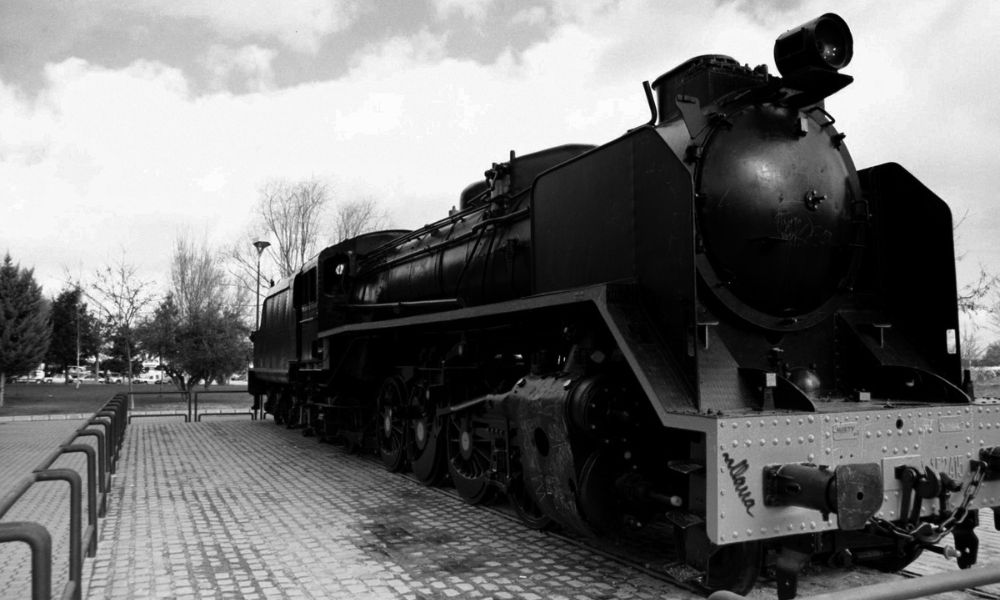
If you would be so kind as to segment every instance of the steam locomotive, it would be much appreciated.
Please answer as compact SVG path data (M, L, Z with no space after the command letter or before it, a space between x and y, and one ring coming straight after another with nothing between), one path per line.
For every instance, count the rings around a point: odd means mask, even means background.
M748 591L764 565L774 567L780 598L794 597L799 569L812 558L898 570L951 534L960 567L976 562L978 510L990 507L1000 522L1000 406L975 400L961 374L951 218L946 204L900 165L888 163L857 170L823 100L853 81L840 71L852 59L852 35L839 15L825 14L778 37L774 50L780 77L718 54L695 57L644 86L652 118L603 146L565 145L496 162L461 193L459 206L445 218L417 230L368 233L326 248L294 275L270 288L256 334L249 390L277 421L377 452L387 470L409 470L425 485L449 481L467 503L485 503L503 494L526 524L610 537L656 523L703 588Z

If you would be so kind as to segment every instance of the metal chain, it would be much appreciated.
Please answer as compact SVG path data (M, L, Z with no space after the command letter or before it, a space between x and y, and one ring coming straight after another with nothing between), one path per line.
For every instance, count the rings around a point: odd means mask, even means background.
M889 521L879 518L872 518L871 523L883 531L909 541L915 541L925 544L933 544L938 542L966 518L970 505L979 489L987 471L986 465L983 461L973 460L972 465L973 469L972 478L965 488L961 502L944 521L937 525L927 522L918 525L912 528L900 527Z

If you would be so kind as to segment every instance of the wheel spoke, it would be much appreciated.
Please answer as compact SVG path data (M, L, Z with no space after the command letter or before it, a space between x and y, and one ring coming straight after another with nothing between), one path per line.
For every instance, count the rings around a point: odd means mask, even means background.
M434 419L434 407L424 394L425 388L419 383L412 388L407 400L410 416L406 423L406 432L404 440L405 453L411 465L411 469L418 480L425 485L434 485L440 482L446 473L445 454L445 438L448 430L440 431Z
M484 503L494 498L496 489L490 480L492 443L484 437L486 429L474 427L471 417L453 415L448 419L447 432L448 469L457 491L462 498L472 504Z
M390 471L400 471L406 464L405 442L405 424L402 417L404 412L402 402L405 395L405 383L399 376L390 376L385 379L376 397L376 412L379 418L376 427L376 437L381 459L386 469Z

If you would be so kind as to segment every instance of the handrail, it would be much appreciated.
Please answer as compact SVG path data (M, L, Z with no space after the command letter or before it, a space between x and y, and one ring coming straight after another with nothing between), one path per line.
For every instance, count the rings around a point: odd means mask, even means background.
M988 564L963 570L949 571L918 577L851 588L800 598L800 600L853 600L857 598L863 598L867 600L908 600L951 591L956 591L1000 582L1000 564ZM745 596L721 589L711 594L708 600L746 600Z
M186 413L179 410L147 411L133 411L129 416L129 422L135 418L170 417L184 417L184 422L196 422L201 421L201 417L207 415L241 415L246 414L250 416L252 420L257 420L257 415L249 406L246 412L238 410L234 410L226 412L203 412L199 407L199 396L219 394L239 394L244 393L249 395L249 391L237 390L204 390L200 391L162 390L154 391L133 391L127 393L130 398L130 403L134 402L134 396L148 396L179 395L182 402L186 401Z
M173 411L160 411L152 412L136 411L131 413L128 418L129 424L133 418L148 417L156 417L171 416L184 417L185 422L191 422L192 418L191 411L191 400L190 393L181 391L176 389L164 391L161 389L154 391L131 391L126 393L131 406L134 402L134 396L146 396L179 395L182 401L185 401L187 406L185 412Z
M70 486L70 520L69 577L61 597L80 600L82 592L83 548L86 544L88 557L96 555L98 516L104 516L111 483L110 473L115 471L128 421L128 399L126 394L118 394L78 428L34 469L31 474L21 479L9 493L0 500L0 520L36 482L66 480ZM47 600L51 597L52 575L52 544L50 532L41 524L30 522L0 523L0 543L20 541L30 545L32 556L32 600ZM87 488L88 524L86 533L82 535L82 478L76 470L50 468L60 456L72 453L85 453L87 464ZM87 444L75 443L79 437L97 437L97 450ZM88 428L102 426L103 432ZM101 493L98 499L98 487Z
M257 414L250 408L247 409L246 413L236 410L224 413L199 413L199 406L198 401L199 395L226 394L237 394L242 393L249 394L249 391L237 390L204 390L200 391L189 392L193 395L193 418L195 422L201 421L201 417L205 415L219 414L236 415L249 414L252 420L257 420Z

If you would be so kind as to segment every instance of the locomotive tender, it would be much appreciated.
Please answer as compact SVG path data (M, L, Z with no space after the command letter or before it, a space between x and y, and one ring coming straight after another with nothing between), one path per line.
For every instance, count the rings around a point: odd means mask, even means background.
M976 562L978 510L1000 506L1000 405L974 400L961 375L951 217L946 204L899 165L889 163L857 170L823 100L853 80L839 71L852 57L852 35L840 16L826 14L777 38L774 55L781 77L716 54L691 59L645 86L652 119L602 146L566 145L498 162L461 194L460 206L447 217L417 230L369 233L331 246L269 292L255 340L250 390L276 420L377 451L388 470L409 469L425 485L449 480L466 501L481 504L503 493L530 527L556 525L590 535L613 537L644 525L659 524L704 589L748 590L765 563L774 566L781 598L794 597L797 572L811 558L899 569L952 533L960 567Z

